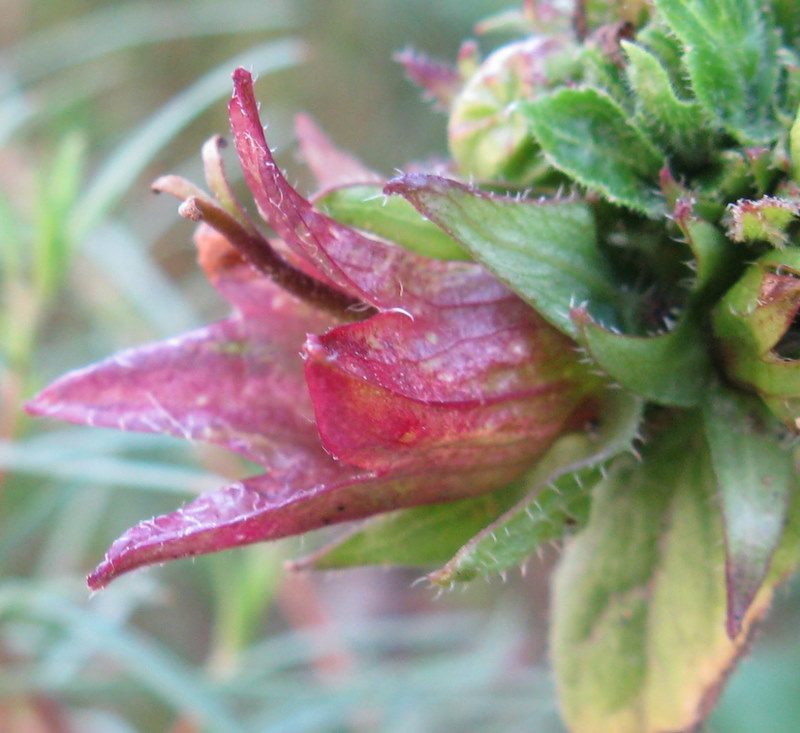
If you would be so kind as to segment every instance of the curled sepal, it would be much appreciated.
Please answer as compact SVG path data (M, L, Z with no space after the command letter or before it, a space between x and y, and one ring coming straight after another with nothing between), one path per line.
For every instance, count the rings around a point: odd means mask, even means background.
M778 417L790 427L797 430L800 413L797 408L797 399L800 395L800 363L795 325L800 306L800 253L793 248L780 251L772 250L757 260L725 295L713 310L712 321L723 365L729 378L735 382L758 393Z
M431 308L490 297L487 292L504 290L479 267L471 263L433 261L388 243L368 237L356 230L332 219L316 209L288 183L275 162L266 141L260 119L251 75L240 67L233 73L234 93L228 108L234 141L246 180L262 216L281 238L292 254L313 269L314 279L383 310L401 308L413 315ZM364 310L357 307L354 316L365 315Z
M552 611L551 647L564 717L572 733L658 733L691 730L707 715L735 661L745 650L753 624L767 609L774 581L772 576L743 619L742 630L733 641L724 630L727 611L724 563L723 525L716 500L716 484L697 413L674 413L673 423L652 439L640 462L625 456L618 458L608 476L595 487L588 526L567 545L556 573Z
M707 393L703 403L704 426L711 453L712 464L719 488L718 494L723 516L726 545L727 618L726 628L733 639L739 634L744 617L767 573L774 553L783 535L792 492L797 485L793 455L784 429L755 396L728 388L714 381Z
M783 248L790 243L787 231L788 227L796 218L800 209L798 202L770 196L765 196L757 200L741 199L728 207L728 236L736 242L766 242L776 248Z
M619 453L631 449L638 432L642 416L642 402L630 392L610 391L604 397L596 420L582 431L562 436L523 479L523 484L527 489L521 499L467 542L442 568L429 575L428 579L435 584L444 585L471 580L479 576L506 571L521 564L545 542L557 540L583 526L588 516L591 486L602 476L601 466Z
M571 342L537 317L523 302L515 298L475 305L467 310L442 311L412 318L401 312L385 312L359 324L337 328L321 336L308 336L304 350L306 378L314 407L319 434L326 449L343 461L381 472L408 465L493 466L498 479L486 489L497 488L530 466L563 430L568 429L586 401L598 388L600 383L577 362Z
M580 340L595 363L609 376L621 385L650 401L667 406L688 407L698 404L703 395L706 383L711 373L711 362L705 335L692 311L687 308L673 330L650 336L627 335L607 329L593 320L585 309L580 308L572 310L572 317L581 330Z
M487 268L532 306L555 327L573 338L579 333L568 312L572 305L588 302L594 312L613 316L617 294L610 268L599 249L594 219L587 202L572 200L522 200L488 194L455 181L430 175L410 174L390 181L384 191L405 197L426 217L438 225Z
M694 271L694 276L690 289L692 302L713 302L721 293L738 264L734 245L726 238L718 227L694 213L694 206L690 199L680 199L676 202L673 212L673 219L683 234L693 256L691 266Z

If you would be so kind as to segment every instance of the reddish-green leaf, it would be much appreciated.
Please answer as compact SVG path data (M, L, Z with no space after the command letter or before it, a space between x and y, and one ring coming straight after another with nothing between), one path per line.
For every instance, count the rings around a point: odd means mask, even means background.
M784 429L756 396L728 388L715 382L707 391L703 404L705 429L719 490L727 552L726 570L727 580L727 626L729 634L734 637L740 632L743 619L768 571L772 557L783 535L791 494L798 487L793 455Z
M517 480L512 485L487 494L444 504L422 506L390 513L370 520L365 526L358 528L309 556L292 563L293 569L328 569L370 565L395 565L419 567L443 564L455 554L458 549L518 500L525 487Z
M574 733L661 733L693 729L707 713L734 662L746 649L749 631L770 600L771 586L765 589L751 609L738 636L732 641L725 630L726 606L723 525L715 498L716 482L696 413L682 414L662 430L645 449L642 462L622 457L595 489L589 525L566 547L555 581L551 642L562 705L567 724Z
M457 182L435 176L415 174L389 181L385 191L406 197L424 215L440 226L461 245L561 331L575 338L578 332L569 315L570 306L587 302L593 311L612 312L617 297L610 271L598 248L594 221L589 206L582 201L548 200L522 200L488 194Z

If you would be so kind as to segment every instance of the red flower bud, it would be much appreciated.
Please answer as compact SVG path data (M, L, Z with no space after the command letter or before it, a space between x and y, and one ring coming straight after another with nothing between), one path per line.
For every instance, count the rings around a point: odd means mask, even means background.
M97 589L118 575L141 565L289 535L398 508L451 500L499 488L533 465L559 435L587 418L599 383L579 365L573 345L477 263L434 261L366 236L323 215L289 185L276 166L263 135L249 74L241 69L234 74L235 91L230 110L236 148L249 185L263 217L284 242L273 246L259 234L230 195L216 160L212 164L216 202L177 179L162 180L158 187L187 197L193 217L206 219L195 235L201 264L213 284L235 309L230 319L169 340L133 349L61 378L29 403L29 411L94 425L169 434L218 443L266 467L269 472L203 495L178 511L138 524L116 541L88 582ZM314 295L305 300L302 283L311 283Z

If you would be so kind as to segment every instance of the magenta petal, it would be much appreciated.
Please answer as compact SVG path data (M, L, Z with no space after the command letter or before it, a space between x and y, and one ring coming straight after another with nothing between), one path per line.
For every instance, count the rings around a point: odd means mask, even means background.
M432 467L420 474L409 473L380 477L372 473L340 465L323 455L298 452L268 474L255 477L206 494L173 513L142 522L129 530L111 545L104 560L87 579L92 589L102 588L119 575L141 566L201 554L305 532L339 522L363 518L386 510L453 500L501 486L515 475L505 467L467 473L439 471Z
M234 93L229 109L234 141L246 179L262 216L291 249L308 260L331 284L381 309L401 308L416 313L428 307L444 304L471 302L487 297L487 288L493 298L505 289L475 264L433 261L400 248L369 238L315 210L310 203L293 189L277 167L264 137L250 74L242 68L234 73Z
M585 398L585 378L575 366L572 343L545 324L521 302L474 306L466 312L445 309L427 317L410 318L400 313L381 313L364 322L341 327L306 342L306 376L323 445L335 456L350 463L381 472L409 466L444 465L457 469L493 465L516 466L520 471L539 457L560 433Z
M320 188L325 189L351 184L383 183L384 179L378 174L368 168L355 157L337 148L327 136L308 115L297 115L295 119L295 128L303 159L314 175Z
M250 320L232 319L167 340L128 350L97 364L66 374L29 402L26 408L32 413L95 426L169 434L184 438L220 444L262 465L287 444L319 444L311 408L294 339L291 346L266 340ZM275 324L280 330L282 320L276 313Z

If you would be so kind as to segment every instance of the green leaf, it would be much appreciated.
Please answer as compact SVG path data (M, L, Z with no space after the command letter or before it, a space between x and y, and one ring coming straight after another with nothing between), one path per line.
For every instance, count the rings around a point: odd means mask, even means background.
M800 5L794 0L773 0L769 5L775 17L775 26L781 33L785 45L796 49L800 49Z
M757 397L715 383L707 392L703 405L704 424L719 490L727 552L727 629L733 638L740 632L742 621L768 571L773 554L782 537L792 492L796 485L793 456L786 443L785 431Z
M595 488L589 525L567 546L555 577L551 646L565 719L572 733L661 733L693 729L703 717L736 659L744 651L750 626L769 601L768 589L746 619L742 633L732 641L725 632L726 598L725 592L723 530L715 498L716 484L696 413L675 413L674 422L653 439L640 462L624 457L618 458L608 477Z
M552 164L584 186L598 192L610 201L654 217L664 213L664 201L656 189L658 173L664 162L663 157L639 128L630 123L624 110L611 98L599 90L587 88L583 89L562 89L520 106L527 118L533 134Z
M315 206L341 223L371 232L411 250L432 258L446 260L470 259L453 238L449 236L433 223L424 219L409 202L402 198L385 196L380 185L359 185L344 186L325 192L314 201Z
M642 402L631 393L614 391L606 395L600 414L600 421L591 431L562 436L525 479L528 488L523 499L473 538L441 569L427 577L433 582L442 585L471 580L480 575L502 572L519 565L542 544L558 539L582 526L588 517L590 502L589 488L599 479L601 472L598 467L613 456L630 449L637 435L642 415Z
M608 330L594 321L584 309L574 309L573 318L581 327L581 340L592 358L611 378L649 401L668 406L689 407L698 404L704 393L707 380L711 372L711 363L707 345L708 339L690 311L686 310L672 331L652 336L632 336Z
M679 97L688 98L691 93L685 71L682 65L683 50L680 42L656 13L646 25L637 32L635 38L637 45L642 45L655 55L669 75L671 84Z
M778 132L773 118L773 108L778 90L780 64L777 55L779 37L762 9L763 5L759 0L656 0L655 5L685 47L685 62L696 97L710 115L727 131L745 144L771 142Z
M636 97L636 107L643 126L654 141L686 164L696 165L707 159L714 136L708 125L708 118L699 104L694 101L685 101L678 98L666 70L655 56L639 45L623 41L621 45L627 55L629 63L626 67L628 82Z
M64 225L77 198L82 184L86 153L86 140L81 134L73 133L65 136L55 153L53 160L38 186L37 209L34 219L36 230L33 241L34 273L37 290L43 297L49 297L60 284L65 274L75 244L66 231Z
M547 543L560 539L585 524L589 514L591 485L599 473L595 470L595 475L579 480L570 475L561 477L538 491L535 499L527 498L501 517L484 528L458 550L443 567L427 576L431 583L441 586L449 586L457 582L469 582L481 576L505 572L523 564L536 549Z
M800 108L797 112L789 133L789 152L791 164L791 174L795 182L800 181Z
M579 331L569 316L570 305L587 301L593 311L606 316L613 312L617 294L609 267L599 251L594 221L590 207L585 202L557 200L521 200L487 194L453 181L434 176L414 174L390 181L384 191L403 195L424 215L439 226L559 330L574 338Z
M291 563L293 569L327 569L371 565L425 566L445 563L469 539L484 528L517 501L525 488L520 482L492 493L444 504L422 506L386 514L368 522L351 533L307 557Z
M695 216L689 211L681 211L681 207L677 207L673 217L683 233L694 258L695 277L691 287L692 301L708 302L716 299L730 282L739 261L734 247L718 228L704 219Z

